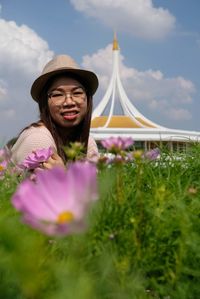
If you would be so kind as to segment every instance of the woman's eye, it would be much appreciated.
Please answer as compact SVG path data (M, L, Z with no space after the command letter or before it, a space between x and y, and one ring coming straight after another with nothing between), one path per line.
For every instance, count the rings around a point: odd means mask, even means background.
M50 96L54 98L58 97L62 97L64 95L61 93L56 93L54 94L53 94Z
M78 97L79 96L83 96L84 95L84 91L80 90L79 91L75 91L73 92L73 96Z
M78 96L78 95L82 95L84 93L80 92L76 91L78 92L73 92L73 95Z

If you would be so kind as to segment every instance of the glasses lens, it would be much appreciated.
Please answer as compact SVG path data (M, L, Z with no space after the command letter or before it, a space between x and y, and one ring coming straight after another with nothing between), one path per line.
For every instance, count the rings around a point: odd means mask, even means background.
M86 94L85 95L85 91L81 88L75 90L71 93L72 97L72 98L77 99L84 99Z
M65 98L65 94L59 91L54 91L49 94L49 98L56 102L62 102Z

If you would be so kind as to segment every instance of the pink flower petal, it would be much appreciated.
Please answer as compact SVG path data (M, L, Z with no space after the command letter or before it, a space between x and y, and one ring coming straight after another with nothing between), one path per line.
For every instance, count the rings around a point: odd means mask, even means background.
M53 153L53 150L50 148L42 148L44 149L39 149L35 151L28 155L25 159L21 164L20 166L23 168L32 169L34 169L40 166L41 163L47 161Z
M23 214L23 221L35 228L40 230L49 235L59 234L61 235L70 233L74 231L79 231L83 226L85 216L92 201L97 198L96 175L96 169L95 165L88 162L77 162L70 165L68 170L66 171L62 168L55 168L48 170L38 172L36 178L36 182L27 179L19 185L17 190L12 198L12 202L15 208ZM63 214L66 215L66 213L71 213L72 217L69 221L64 219L64 223L60 223L59 217Z

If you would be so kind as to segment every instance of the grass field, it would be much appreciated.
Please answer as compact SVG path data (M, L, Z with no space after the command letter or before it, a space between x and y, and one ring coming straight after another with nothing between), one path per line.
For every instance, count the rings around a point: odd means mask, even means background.
M20 216L11 203L12 197L24 177L6 171L1 177L0 184L0 298L5 299L108 299L196 299L200 298L200 144L193 146L185 153L179 155L171 154L161 149L160 158L154 160L142 158L138 153L132 161L125 162L118 160L108 163L99 162L97 178L99 198L91 207L87 216L87 225L83 232L62 236L49 236L23 223Z

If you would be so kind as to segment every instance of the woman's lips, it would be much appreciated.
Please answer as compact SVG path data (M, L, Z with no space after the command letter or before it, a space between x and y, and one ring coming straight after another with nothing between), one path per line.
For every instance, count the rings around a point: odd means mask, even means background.
M77 118L78 114L78 112L74 111L70 111L72 112L66 112L62 113L64 119L67 120L75 120Z

